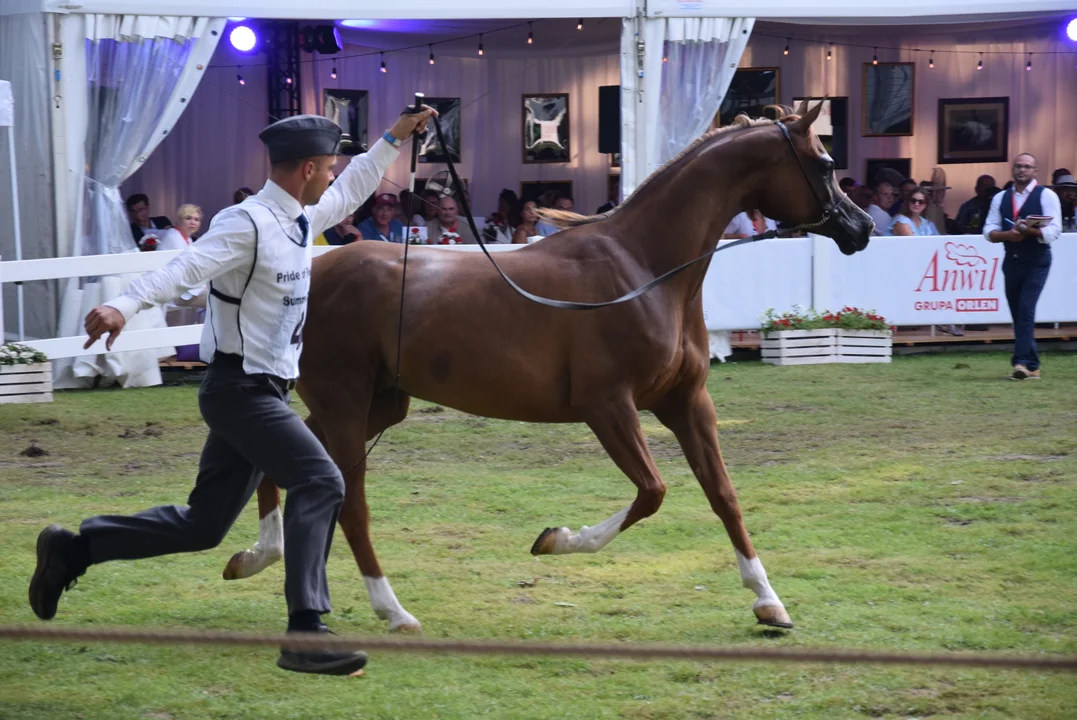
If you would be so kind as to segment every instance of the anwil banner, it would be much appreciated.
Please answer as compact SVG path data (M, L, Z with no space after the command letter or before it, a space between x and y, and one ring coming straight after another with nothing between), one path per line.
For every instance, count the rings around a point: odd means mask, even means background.
M834 249L828 250L829 290L825 295L834 307L849 305L874 309L896 325L1011 323L1011 318L1006 299L1003 265L1005 246L989 242L979 236L873 237L867 249L850 257L843 256ZM1053 262L1050 274L1037 308L1037 322L1077 321L1077 235L1065 234L1052 245Z

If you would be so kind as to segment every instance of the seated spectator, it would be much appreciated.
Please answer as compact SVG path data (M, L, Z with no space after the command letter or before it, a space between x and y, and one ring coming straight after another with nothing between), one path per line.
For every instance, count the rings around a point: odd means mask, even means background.
M241 204L246 198L255 194L254 191L249 188L244 186L236 190L233 195L233 204Z
M159 240L161 234L155 231L171 228L173 223L165 216L151 217L149 200L147 194L137 193L127 197L125 204L130 219L132 238L141 249L144 235L150 235Z
M872 218L875 224L873 235L883 235L889 232L892 221L892 216L885 208L892 207L897 196L897 192L892 184L885 181L877 182L871 202L865 210Z
M861 209L866 211L868 207L872 204L874 196L874 191L870 188L866 186L858 184L850 196L854 203Z
M1069 169L1063 168L1057 168L1052 173L1052 186L1058 185L1060 182L1060 178L1064 176L1068 176L1072 177L1073 173Z
M399 204L396 196L390 193L384 193L376 195L371 217L360 223L358 228L363 240L376 240L399 243L404 242L405 229L403 224L394 217L395 212Z
M484 242L504 244L511 244L515 228L510 223L510 218L518 201L516 193L509 189L503 189L499 195L497 211L488 216L483 231Z
M984 222L988 213L993 195L999 192L994 178L990 175L985 174L978 177L974 189L974 196L963 203L960 207L955 221L959 234L981 234Z
M908 199L901 212L894 216L888 234L895 236L930 236L939 234L938 230L932 221L922 215L927 207L927 196L922 189L916 188L909 194Z
M850 177L844 177L839 182L839 187L841 191L850 196L854 190L858 184L856 180Z
M531 200L518 204L510 221L516 228L513 235L512 244L528 244L528 238L542 234L538 227L539 217L537 211L538 207L536 202Z
M752 225L752 235L758 234L773 230L777 230L777 224L775 220L765 217L759 209L747 211L747 215Z
M201 208L192 204L183 204L177 210L178 223L176 227L165 230L161 233L156 249L160 251L177 250L184 250L191 244L193 235L199 231L203 216Z
M419 206L412 216L411 223L413 227L427 227L431 221L436 219L438 212L438 204L442 195L441 193L433 190L425 190L422 194L419 202Z
M570 196L556 192L552 192L548 196L550 204L543 207L572 212L574 209L574 201ZM557 226L543 220L539 222L537 226L539 231L544 237L554 234L560 230Z
M954 220L945 214L944 205L946 192L951 187L935 187L931 181L921 181L920 186L928 199L928 205L923 215L934 224L941 234L959 234Z
M747 212L741 212L734 216L723 232L722 239L740 239L748 237L754 233L753 223Z
M458 214L458 203L451 195L442 195L438 201L438 212L436 218L428 222L427 244L477 244L477 240L466 222L462 222Z
M334 226L326 229L314 242L315 245L332 245L336 246L349 244L362 238L361 232L354 224L354 214L350 214L341 220L341 222Z
M1052 188L1059 197L1061 208L1061 223L1063 232L1077 232L1077 182L1072 174L1065 174L1058 177Z
M901 182L898 187L898 196L896 201L889 211L891 215L896 215L901 211L910 193L919 187L918 183L914 180L910 178Z

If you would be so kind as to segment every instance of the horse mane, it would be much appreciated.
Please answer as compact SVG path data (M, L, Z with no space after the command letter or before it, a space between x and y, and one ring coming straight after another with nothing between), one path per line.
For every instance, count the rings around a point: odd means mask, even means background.
M703 144L722 136L758 126L772 125L778 122L788 123L800 118L789 106L769 105L764 108L764 112L770 111L774 115L773 119L767 117L754 119L744 114L737 115L731 124L708 131L697 138L675 156L651 173L633 192L633 198L655 178L685 158ZM570 211L544 208L536 210L539 216L562 229L596 223L610 218L630 201L621 204L604 213L587 216Z

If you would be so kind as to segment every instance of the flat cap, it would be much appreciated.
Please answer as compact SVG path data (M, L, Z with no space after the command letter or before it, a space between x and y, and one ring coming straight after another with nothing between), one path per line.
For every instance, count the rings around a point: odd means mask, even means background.
M268 149L271 163L277 163L317 156L338 154L342 130L337 124L325 117L316 115L299 115L280 120L263 129L259 136Z

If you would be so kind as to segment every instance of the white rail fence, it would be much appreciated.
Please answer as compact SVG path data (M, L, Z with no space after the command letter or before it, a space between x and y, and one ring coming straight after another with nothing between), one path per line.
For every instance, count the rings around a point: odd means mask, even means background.
M841 256L832 241L821 236L760 242L714 256L703 287L704 312L711 331L758 328L760 316L768 306L782 311L794 306L834 309L849 305L874 309L896 325L923 325L1010 322L1001 264L1006 248L977 236L873 238L868 249L851 257ZM104 277L151 271L166 264L181 251L158 252L0 262L0 280L2 284L99 276ZM1042 322L1075 322L1077 313L1077 234L1066 234L1053 244L1053 266L1038 307L1037 319ZM112 353L166 348L199 343L202 325L124 331L113 346ZM85 350L85 334L51 339L27 339L26 343L54 359L104 354L104 338ZM478 245L428 246L441 251L480 252ZM520 245L489 245L489 250L500 252L521 249ZM333 251L336 247L314 247L315 256ZM0 332L4 310L0 306Z

